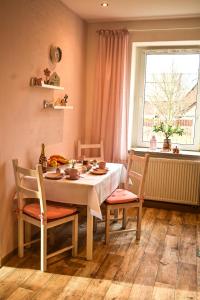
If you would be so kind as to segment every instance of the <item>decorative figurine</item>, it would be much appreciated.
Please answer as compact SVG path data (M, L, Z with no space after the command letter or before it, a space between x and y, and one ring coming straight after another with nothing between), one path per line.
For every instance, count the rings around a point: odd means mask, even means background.
M46 78L44 82L45 84L49 84L49 79L51 72L47 67L45 70L44 68L44 74Z
M67 103L68 96L66 93L64 97L63 98L63 99L60 100L60 104L64 106L68 104Z
M37 85L41 86L42 84L42 78L35 78L35 85Z
M179 154L179 149L176 145L174 149L173 147L173 154Z
M51 76L49 78L49 84L52 85L56 86L60 86L60 78L56 72L53 72Z

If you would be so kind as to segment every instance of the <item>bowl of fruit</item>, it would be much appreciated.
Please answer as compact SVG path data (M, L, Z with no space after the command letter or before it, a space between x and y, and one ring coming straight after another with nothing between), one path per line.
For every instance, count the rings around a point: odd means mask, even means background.
M64 157L60 155L56 155L58 154L54 155L53 155L49 157L48 161L48 165L47 169L49 170L53 170L59 167L63 167L61 166L65 167L68 163L69 165L69 160Z

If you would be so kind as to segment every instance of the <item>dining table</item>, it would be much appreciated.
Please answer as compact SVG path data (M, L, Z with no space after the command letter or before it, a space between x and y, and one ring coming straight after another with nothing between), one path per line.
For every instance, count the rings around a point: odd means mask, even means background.
M80 174L79 178L76 180L71 180L68 176L64 176L58 180L47 179L44 173L44 183L46 195L46 199L50 201L58 202L67 204L71 204L85 206L87 207L86 241L86 260L93 260L93 217L98 217L96 218L102 219L101 205L107 198L119 185L125 181L126 170L123 164L115 163L106 163L107 172L104 174L95 174L91 170L85 173ZM24 179L30 186L34 184L34 178L28 177Z

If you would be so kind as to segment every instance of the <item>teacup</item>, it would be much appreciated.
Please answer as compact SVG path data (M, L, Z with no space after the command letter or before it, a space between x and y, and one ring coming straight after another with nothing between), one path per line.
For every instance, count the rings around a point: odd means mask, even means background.
M106 162L104 161L100 161L98 164L100 169L105 169L106 167Z
M70 179L77 179L79 176L79 170L75 168L72 168L68 170L69 175Z
M66 175L69 175L70 170L69 172L70 168L70 167L69 167L64 170L64 171Z

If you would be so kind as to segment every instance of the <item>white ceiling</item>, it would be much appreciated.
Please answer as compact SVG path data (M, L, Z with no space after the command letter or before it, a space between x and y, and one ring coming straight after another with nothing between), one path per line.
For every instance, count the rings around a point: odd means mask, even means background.
M170 18L196 17L200 15L200 0L134 0L95 0L61 0L64 4L82 18L90 22L97 21L111 21L124 20L147 19ZM101 7L101 2L106 2L110 5L105 8Z

